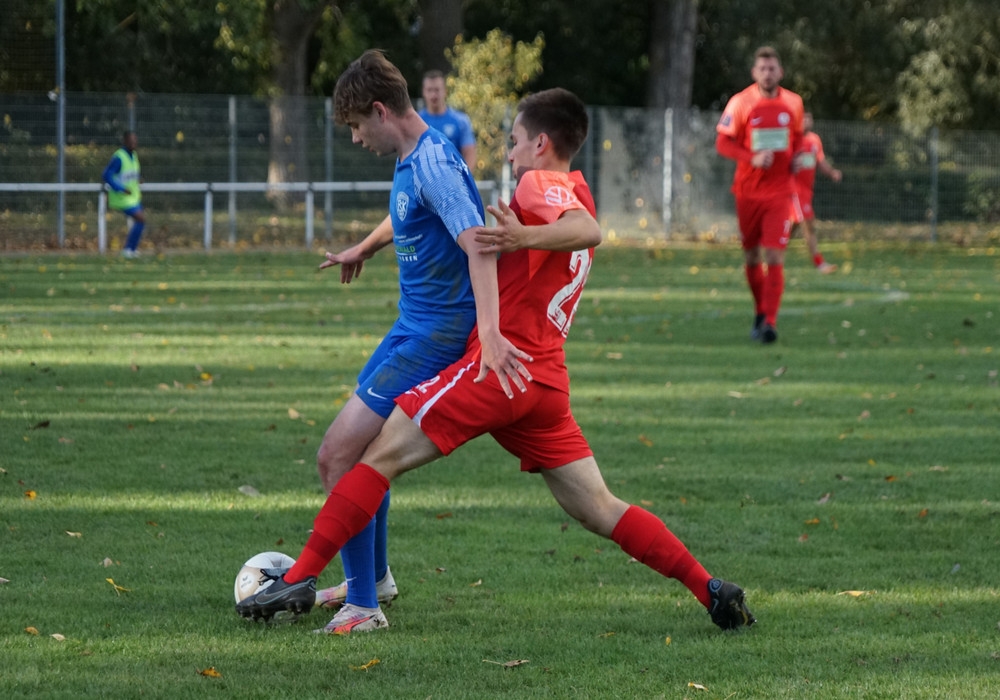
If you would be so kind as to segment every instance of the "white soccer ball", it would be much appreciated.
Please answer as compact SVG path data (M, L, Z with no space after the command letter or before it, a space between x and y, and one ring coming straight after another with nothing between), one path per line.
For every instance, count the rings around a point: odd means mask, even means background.
M270 586L274 580L263 575L262 569L287 569L294 565L295 560L285 554L271 551L258 554L247 560L240 570L235 579L234 590L235 601L238 603L247 598Z

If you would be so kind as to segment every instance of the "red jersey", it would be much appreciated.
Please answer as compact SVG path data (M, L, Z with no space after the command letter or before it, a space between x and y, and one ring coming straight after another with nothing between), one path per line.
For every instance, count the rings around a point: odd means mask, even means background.
M569 382L563 346L580 299L593 259L593 248L582 251L567 252L525 249L501 255L497 265L500 307L499 331L511 342L534 359L527 366L535 382L568 392ZM566 211L584 209L596 218L596 210L590 190L580 172L565 173L533 169L521 176L509 207L524 225L541 225L557 221ZM473 330L469 346L478 350L478 334Z
M800 196L808 196L810 201L814 187L817 165L825 160L821 138L814 132L810 131L804 135L795 156L797 167L794 177L796 189Z
M802 99L798 94L780 87L773 98L764 97L755 83L730 98L716 129L718 134L734 138L741 147L753 153L765 150L774 150L774 161L770 168L753 168L748 160L738 160L732 190L737 197L767 199L790 195L794 191L791 174L792 159L802 137L804 110Z

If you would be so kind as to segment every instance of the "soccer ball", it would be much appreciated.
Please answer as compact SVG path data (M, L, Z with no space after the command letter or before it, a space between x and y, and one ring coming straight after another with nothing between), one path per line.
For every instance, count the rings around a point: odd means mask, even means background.
M263 575L261 569L289 569L296 561L284 553L270 551L258 554L247 560L238 573L235 580L234 589L235 600L237 603L269 587L274 580Z

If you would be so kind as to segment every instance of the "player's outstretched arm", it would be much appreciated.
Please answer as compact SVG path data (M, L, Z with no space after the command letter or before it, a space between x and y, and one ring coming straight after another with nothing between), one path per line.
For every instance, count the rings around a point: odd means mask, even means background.
M487 210L497 221L496 226L479 229L476 234L476 241L484 246L478 251L482 254L490 254L510 252L525 248L570 252L595 247L601 243L602 236L599 224L585 209L575 209L564 212L558 220L549 224L528 226L523 225L503 200L498 200L498 206L488 206Z
M532 362L531 356L517 348L501 334L499 327L499 294L496 270L496 255L478 255L481 244L474 238L478 227L465 229L458 237L458 242L468 256L470 274L477 314L477 331L481 345L480 372L475 381L480 382L492 371L496 373L501 386L509 398L513 398L512 382L523 394L526 390L525 381L531 381L531 375L524 362Z
M326 252L324 262L319 265L320 270L339 264L341 265L341 282L346 285L360 276L364 261L370 258L380 249L391 243L393 239L393 233L391 217L387 216L366 238L359 243L337 254Z

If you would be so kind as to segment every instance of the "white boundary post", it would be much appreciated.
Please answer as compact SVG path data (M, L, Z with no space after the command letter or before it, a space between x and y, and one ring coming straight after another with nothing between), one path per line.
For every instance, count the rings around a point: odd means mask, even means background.
M205 194L204 217L204 248L211 251L212 243L212 224L213 202L213 194L210 182L206 188Z
M314 238L314 192L311 183L309 187L306 191L305 198L305 245L307 249L311 249Z
M98 218L97 226L98 234L98 249L101 254L105 253L107 249L107 223L106 219L107 207L107 193L103 188L99 191L97 216Z

